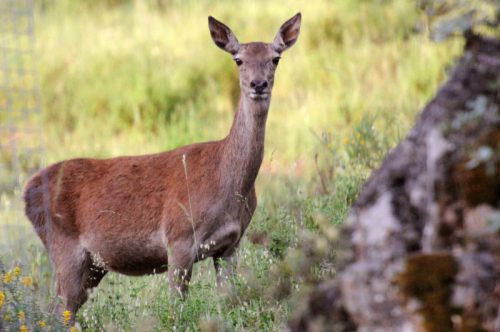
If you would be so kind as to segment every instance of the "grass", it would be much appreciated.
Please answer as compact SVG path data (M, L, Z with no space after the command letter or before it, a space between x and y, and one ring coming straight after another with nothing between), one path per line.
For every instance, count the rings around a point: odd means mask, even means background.
M81 326L91 331L136 330L203 331L281 331L311 283L334 274L336 241L330 227L341 225L363 182L384 156L409 130L419 110L433 95L462 46L458 39L436 44L417 31L421 15L411 2L403 0L373 1L314 1L291 3L282 1L265 2L127 1L93 1L79 2L63 0L57 2L39 1L36 9L38 69L41 85L45 153L41 155L23 155L24 164L36 167L72 157L107 157L158 152L196 141L219 139L228 133L238 96L237 71L229 56L214 46L207 31L207 15L213 15L229 25L242 42L258 39L271 41L280 24L300 10L303 15L302 31L297 44L283 55L277 74L267 126L264 162L257 183L259 203L256 213L238 252L238 272L234 289L221 293L217 291L211 262L196 264L188 298L183 303L169 297L166 275L133 278L108 274L77 316ZM24 325L29 330L64 330L63 318L50 315L49 306L55 292L50 264L40 242L23 214L19 188L0 193L0 273L3 277L20 266L22 273L10 282L0 281L0 317L12 332ZM15 156L9 150L1 150L2 164L9 165ZM23 277L32 278L32 285L22 284ZM24 182L28 171L20 173L19 181Z

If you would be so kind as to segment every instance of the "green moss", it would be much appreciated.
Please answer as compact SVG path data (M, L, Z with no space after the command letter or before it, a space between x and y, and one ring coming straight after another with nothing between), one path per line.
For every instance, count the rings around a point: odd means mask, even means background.
M411 257L407 260L405 270L396 277L396 282L400 288L406 299L413 298L419 300L421 306L418 312L424 317L424 326L427 331L451 331L453 327L451 319L452 310L450 305L451 287L458 269L457 263L450 254L422 254Z

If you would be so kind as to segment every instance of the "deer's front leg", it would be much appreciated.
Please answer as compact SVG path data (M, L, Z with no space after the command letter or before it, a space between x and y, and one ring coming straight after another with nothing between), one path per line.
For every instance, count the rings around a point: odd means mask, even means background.
M216 274L216 284L218 288L222 287L226 283L234 276L235 272L235 268L236 260L232 252L230 255L218 256L213 257L214 266Z
M169 257L168 275L171 290L171 294L180 295L183 299L188 290L188 285L191 278L194 260L191 254L191 251L183 248L178 248L173 250Z

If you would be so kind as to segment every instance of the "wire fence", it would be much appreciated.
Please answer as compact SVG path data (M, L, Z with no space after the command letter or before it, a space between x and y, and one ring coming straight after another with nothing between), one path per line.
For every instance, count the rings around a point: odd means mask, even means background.
M41 167L44 154L42 128L41 123L42 117L41 110L35 46L34 0L0 0L0 234L0 245L5 245L10 234L5 227L19 225L19 220L25 220L22 207L22 188L28 177Z

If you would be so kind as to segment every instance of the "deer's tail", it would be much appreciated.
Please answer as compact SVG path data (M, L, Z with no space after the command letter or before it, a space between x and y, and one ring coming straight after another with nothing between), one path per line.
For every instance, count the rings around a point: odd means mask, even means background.
M25 214L31 222L35 230L45 246L47 248L49 229L51 220L50 215L49 179L47 168L38 172L31 177L27 183L24 190Z

